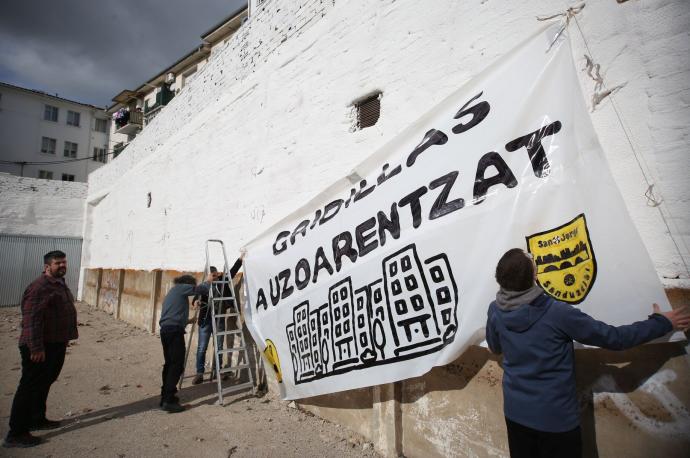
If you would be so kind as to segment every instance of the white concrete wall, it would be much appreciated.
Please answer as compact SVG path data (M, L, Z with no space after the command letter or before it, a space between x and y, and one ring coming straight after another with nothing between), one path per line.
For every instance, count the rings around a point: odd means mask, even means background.
M91 203L85 236L91 240L90 257L84 267L198 270L203 264L203 243L206 238L224 238L231 252L322 190L417 119L429 109L543 25L534 17L563 11L572 2L536 1L527 2L438 0L430 3L410 0L382 1L270 0L252 11L252 16L227 45L211 59L117 160L91 175L89 193ZM584 53L593 55L609 88L624 85L610 98L605 98L591 115L625 202L665 285L688 287L687 259L690 242L690 188L688 184L690 123L690 39L690 4L684 0L612 1L589 2L570 27L577 66L584 68ZM352 132L351 102L375 90L383 91L381 120L373 128ZM647 186L641 170L648 176L662 205L654 208L644 196ZM594 83L582 70L581 81L588 99L594 92ZM668 219L672 239L661 213Z
M0 173L0 234L25 235L36 235L62 237L82 237L84 208L87 194L87 184L78 182L67 182L21 177Z
M62 173L74 175L76 181L86 182L88 174L100 167L102 163L92 160L94 147L105 148L108 143L108 134L95 131L95 118L107 119L105 112L87 106L48 96L29 92L16 88L0 85L0 159L4 161L21 162L37 162L60 161L72 159L64 156L65 141L78 143L77 157L86 160L55 164L25 165L22 172L21 166L10 164L0 164L0 172L37 178L40 170L53 171L53 180L62 180ZM56 147L55 154L41 153L42 136L56 139ZM44 120L44 111L46 103L59 109L57 122ZM80 127L67 125L67 110L80 113Z

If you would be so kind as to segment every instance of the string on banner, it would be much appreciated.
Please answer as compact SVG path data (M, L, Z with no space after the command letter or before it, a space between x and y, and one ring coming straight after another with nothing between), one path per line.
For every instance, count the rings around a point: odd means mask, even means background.
M545 21L562 17L562 26L549 46L548 51L568 27L572 18L578 30L588 54L584 56L586 60L587 75L595 81L595 89L592 98L592 112L605 97L610 99L613 110L647 186L643 196L647 199L647 205L658 209L659 213L679 257L685 269L686 274L690 277L690 268L680 245L671 228L672 224L676 233L681 233L675 223L675 219L668 208L665 209L673 223L671 223L664 213L662 205L665 201L662 196L656 196L654 192L655 184L651 178L651 170L643 155L638 152L631 138L631 134L625 124L615 101L614 94L625 85L619 85L608 89L599 72L600 68L590 47L587 39L576 16L587 4L584 2L576 6L568 7L566 11L548 16L537 16L537 21ZM681 241L686 253L690 252L682 237Z
M565 18L564 19L561 27L550 44L546 52L548 53L557 40L568 27L572 18L583 10L586 4L584 2L580 4L569 8L565 12L559 13L549 16L537 16L537 21L545 21L561 17Z

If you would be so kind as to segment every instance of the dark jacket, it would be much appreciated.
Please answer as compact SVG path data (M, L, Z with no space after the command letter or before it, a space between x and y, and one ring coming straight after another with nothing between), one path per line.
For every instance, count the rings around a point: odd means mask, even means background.
M202 283L196 286L188 284L177 284L172 287L164 299L159 323L162 331L182 330L183 332L189 320L189 302L188 298L197 294L208 294L209 287L209 283Z
M208 293L194 296L194 300L199 299L200 305L197 320L199 327L211 326L211 314L208 307ZM224 285L214 285L214 297L231 297L230 285L226 284ZM237 259L230 270L230 278L234 278L235 276L242 266L242 259ZM216 314L222 313L225 305L227 305L227 301L224 301L217 305L216 310Z
M77 316L72 293L65 283L64 278L56 278L43 274L26 287L21 303L22 318L19 345L26 345L32 353L43 352L45 343L64 343L78 338L77 323Z
M579 425L579 412L575 382L573 341L613 350L624 350L660 337L672 331L672 323L665 317L658 314L650 315L647 320L617 327L596 320L574 307L555 300L546 294L542 294L529 304L525 304L509 310L501 310L494 301L489 307L486 331L486 340L492 352L503 353L503 387L505 416L512 421L537 430L549 432L563 432L571 430Z

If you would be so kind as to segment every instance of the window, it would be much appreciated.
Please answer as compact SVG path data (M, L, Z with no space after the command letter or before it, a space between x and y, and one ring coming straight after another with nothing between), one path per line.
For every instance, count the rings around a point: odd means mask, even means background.
M64 174L63 172L62 177L62 181L68 181L72 182L75 181L75 175L69 174Z
M53 172L51 171L39 170L38 177L40 179L52 179L53 177Z
M356 112L356 121L355 130L363 129L375 125L379 119L380 115L380 101L382 97L381 91L374 94L354 103L354 105Z
M56 139L51 138L47 137L42 137L42 141L41 152L44 153L51 154L55 154L56 148Z
M45 105L44 114L44 120L55 122L59 121L58 120L58 108L54 106L49 105Z
M197 66L194 66L193 68L184 73L183 74L181 80L181 86L184 87L190 79L197 71Z
M93 155L92 160L98 162L105 163L107 162L106 149L104 148L100 148L94 147L93 150Z
M67 125L69 125L79 127L80 125L80 113L72 111L68 111L67 114Z
M101 132L105 133L107 130L107 120L103 119L97 119L99 118L95 119L95 131Z
M73 142L65 141L64 148L64 157L72 158L76 158L77 156L78 144Z

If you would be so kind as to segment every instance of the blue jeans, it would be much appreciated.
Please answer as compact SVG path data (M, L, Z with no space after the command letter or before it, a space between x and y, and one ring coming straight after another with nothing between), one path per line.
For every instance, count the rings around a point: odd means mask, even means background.
M198 345L196 360L196 370L197 374L203 374L205 367L205 361L206 353L212 334L212 325L210 317L207 322L203 326L199 326ZM224 336L219 336L217 339L217 348L222 350L223 346ZM225 331L225 324L224 320L219 320L217 332ZM221 354L219 358L222 367L223 362L223 358Z

